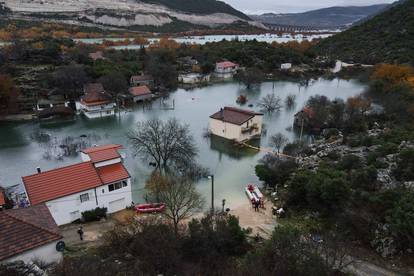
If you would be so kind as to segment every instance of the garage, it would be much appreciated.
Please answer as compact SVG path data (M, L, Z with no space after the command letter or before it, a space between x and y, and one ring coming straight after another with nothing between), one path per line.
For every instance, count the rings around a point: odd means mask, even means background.
M109 202L109 213L111 213L119 211L125 209L125 198L122 198L117 200Z

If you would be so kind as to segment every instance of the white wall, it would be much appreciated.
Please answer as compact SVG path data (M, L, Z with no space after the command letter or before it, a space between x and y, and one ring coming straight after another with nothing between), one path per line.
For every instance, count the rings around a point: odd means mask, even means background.
M81 111L86 117L91 119L96 118L100 118L104 117L113 116L115 115L115 108L116 104L114 103L110 103L105 105L89 106L83 105L80 101L75 104L77 105L77 109Z
M94 163L94 166L97 168L105 166L112 165L117 163L121 163L122 162L121 158L117 158L113 159L101 162Z
M131 180L127 180L128 186L120 189L109 192L108 184L96 188L96 192L98 204L96 202L95 189L88 190L47 202L46 204L50 211L57 225L68 224L81 217L82 212L94 209L97 207L104 207L108 208L108 213L119 211L120 210L110 210L110 202L121 199L125 199L124 209L132 203L132 195ZM80 202L80 195L84 194L89 193L89 200L85 202Z
M212 134L232 140L235 140L240 142L243 141L248 140L256 136L261 135L262 129L262 123L263 115L257 115L247 122L242 125L237 125L229 123L224 122L220 120L210 118L209 129ZM242 133L242 128L250 127L255 124L258 126L258 130L253 130L249 132Z
M46 261L44 262L50 263L59 262L63 259L63 254L60 252L56 251L56 243L59 241L55 241L48 244L27 251L23 253L2 261L2 263L12 262L14 261L21 260L25 262L26 263L36 259Z

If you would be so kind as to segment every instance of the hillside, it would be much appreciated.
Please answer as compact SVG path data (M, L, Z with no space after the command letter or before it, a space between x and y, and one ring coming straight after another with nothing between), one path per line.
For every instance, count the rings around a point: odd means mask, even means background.
M365 22L353 27L346 31L329 38L323 40L316 46L315 50L323 55L328 55L334 58L338 58L344 61L350 61L371 64L382 62L389 62L410 63L414 65L414 0L409 0L397 5Z
M26 20L49 21L93 27L101 27L124 28L136 30L142 30L161 31L165 30L172 31L182 31L203 28L213 28L237 24L243 22L251 25L260 26L257 22L252 21L249 17L221 1L209 0L88 0L51 0L47 1L39 0L5 0L4 3L5 8L10 11L7 16L11 19Z
M261 15L250 15L251 18L263 23L281 25L304 26L308 26L320 29L331 29L342 28L350 25L363 19L373 15L387 8L388 4L381 4L362 7L351 6L347 7L333 7L315 10L302 13L282 14L277 14L269 13Z

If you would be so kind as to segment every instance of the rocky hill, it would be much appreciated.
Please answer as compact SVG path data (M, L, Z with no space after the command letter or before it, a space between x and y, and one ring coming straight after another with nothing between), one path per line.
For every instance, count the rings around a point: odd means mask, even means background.
M387 62L410 63L414 65L414 0L403 1L384 12L368 20L332 37L322 40L314 49L322 55L326 55L346 61L372 64L382 62Z
M344 28L386 9L390 5L384 4L380 4L378 5L360 7L353 6L343 7L333 7L315 10L302 13L280 14L269 13L261 15L250 15L251 18L263 23L280 25L303 26L313 27L319 29L329 29Z
M142 30L149 29L153 30L165 28L167 25L173 31L175 26L178 31L194 28L198 26L211 28L220 27L224 25L238 24L242 23L251 25L260 26L244 14L221 1L209 0L51 0L47 1L41 0L4 0L4 7L9 10L9 18L15 19L38 20L45 20L79 25L100 26L98 27L106 26Z

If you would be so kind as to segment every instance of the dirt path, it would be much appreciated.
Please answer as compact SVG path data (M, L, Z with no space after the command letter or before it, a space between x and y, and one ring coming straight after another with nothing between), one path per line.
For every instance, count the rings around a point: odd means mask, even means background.
M246 204L241 205L230 211L230 215L231 214L239 218L240 225L244 228L251 228L253 236L257 234L265 238L270 237L274 229L277 224L276 219L272 214L272 205L270 201L265 201L265 209L261 209L256 213L249 203L246 198Z

